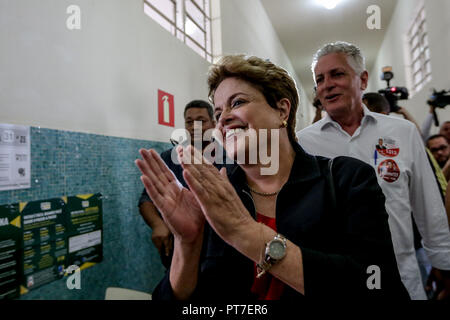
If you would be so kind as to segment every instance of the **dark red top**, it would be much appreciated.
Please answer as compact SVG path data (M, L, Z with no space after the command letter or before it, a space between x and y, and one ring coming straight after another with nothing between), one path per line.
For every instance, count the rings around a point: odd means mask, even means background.
M285 284L284 283L267 272L259 278L256 278L257 272L255 262L254 267L254 280L253 285L251 289L252 293L256 294L259 300L279 300L283 292ZM262 223L268 226L276 232L276 222L275 218L272 218L256 213L257 221Z

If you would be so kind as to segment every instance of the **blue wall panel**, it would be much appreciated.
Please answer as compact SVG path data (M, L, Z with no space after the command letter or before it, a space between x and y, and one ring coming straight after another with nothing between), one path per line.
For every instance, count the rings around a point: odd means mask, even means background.
M160 262L159 256L151 241L151 231L144 222L138 211L137 203L143 188L139 178L140 174L133 161L139 157L138 149L143 148L155 148L159 153L172 146L166 143L46 129L31 127L31 188L22 190L0 191L0 204L40 200L57 197L100 192L103 196L103 262L81 272L81 289L68 290L66 286L66 278L47 284L24 295L19 299L104 299L106 288L112 286L122 287L147 292L151 292L164 274L164 269Z

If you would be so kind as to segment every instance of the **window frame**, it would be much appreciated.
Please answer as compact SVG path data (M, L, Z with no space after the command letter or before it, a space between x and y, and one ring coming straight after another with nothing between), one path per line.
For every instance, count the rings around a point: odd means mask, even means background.
M144 12L151 18L174 36L184 43L194 51L211 63L213 58L212 47L213 49L212 29L211 6L211 0L165 0L172 3L174 8L174 18L173 20L165 15L159 8L150 2L150 0L143 0ZM192 36L186 32L186 25L187 21L188 18L203 35L204 45L203 45ZM192 4L202 15L204 27L201 26L191 14L187 11L187 3ZM152 17L145 12L145 6L149 7L160 17L170 24L172 30L169 30ZM202 7L196 1L202 1L204 9L200 8Z
M409 82L412 94L419 92L425 85L431 81L432 77L431 55L428 35L425 6L424 2L421 0L415 12L412 20L405 35L405 39L407 51L408 65L407 63L408 82Z

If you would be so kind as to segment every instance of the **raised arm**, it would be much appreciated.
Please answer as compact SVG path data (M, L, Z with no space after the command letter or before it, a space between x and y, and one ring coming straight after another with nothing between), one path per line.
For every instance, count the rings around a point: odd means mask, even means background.
M313 297L330 295L353 296L397 296L402 299L408 296L401 282L395 259L388 223L388 218L384 205L384 196L378 184L373 168L355 159L357 166L347 161L346 175L338 174L337 188L345 190L339 194L341 206L338 211L334 213L337 217L335 228L340 229L336 238L329 237L320 245L316 243L311 246L300 243L296 244L288 238L286 256L269 270L272 275L278 278L298 293ZM184 177L199 203L208 222L220 238L255 263L260 263L262 259L261 255L267 242L273 239L275 232L269 228L254 221L229 182L224 169L220 171L209 165L184 165ZM380 268L383 285L382 290L369 290L366 282L369 276L367 270L372 264ZM324 248L333 247L337 243L342 245L333 252ZM341 172L342 165L336 168L336 172Z
M189 298L197 284L197 279L199 264L200 254L203 238L204 217L197 202L191 192L182 186L171 171L167 167L155 150L142 150L139 150L143 160L136 160L136 164L143 174L141 179L147 191L153 202L162 215L165 222L174 236L174 252L171 266L169 274L162 282L160 289L160 298L174 298L182 300ZM158 293L154 297L158 299Z
M272 229L255 221L245 207L227 177L225 167L219 171L210 164L196 165L183 164L185 181L197 199L208 222L217 234L226 242L255 263L261 263L261 254L264 250L266 243L273 239L276 234ZM295 244L288 240L285 258L271 268L269 272L300 293L304 293L301 250ZM202 157L197 152L196 157Z
M430 105L429 108L429 113L427 114L425 119L423 123L422 124L421 133L423 141L426 142L426 141L430 135L431 125L432 127L433 117L434 107Z
M403 107L399 107L397 113L401 114L407 120L411 122L415 125L419 132L420 133L422 134L420 126L418 124L414 118L408 110L407 112L407 109Z

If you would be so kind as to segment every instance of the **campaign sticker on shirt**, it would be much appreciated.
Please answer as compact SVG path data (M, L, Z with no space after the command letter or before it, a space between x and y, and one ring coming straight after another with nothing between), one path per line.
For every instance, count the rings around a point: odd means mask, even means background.
M378 142L375 146L377 152L383 156L388 157L396 157L399 153L400 149L396 144L396 143L393 139L387 138L380 138L379 137Z
M389 159L383 161L379 164L378 169L377 171L379 176L387 182L391 183L396 181L399 178L400 174L400 170L397 164L394 160Z

